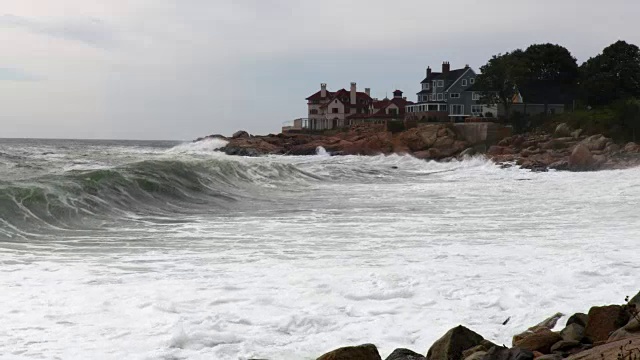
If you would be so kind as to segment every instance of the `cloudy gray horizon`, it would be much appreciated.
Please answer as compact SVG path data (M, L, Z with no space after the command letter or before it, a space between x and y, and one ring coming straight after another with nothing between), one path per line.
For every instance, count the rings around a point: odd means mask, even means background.
M414 102L427 65L437 69L443 61L449 61L454 68L470 64L476 70L493 55L540 42L565 45L581 63L618 39L640 45L636 22L640 4L632 0L588 1L560 0L517 1L497 0L460 0L453 3L419 0L384 1L380 0L323 1L265 0L113 0L107 1L77 0L7 0L0 12L0 125L0 138L166 139L185 140L212 133L230 134L240 128L256 134L278 133L283 122L306 115L305 97L317 91L322 81L333 90L348 87L351 81L372 89L372 96L381 98L399 88Z

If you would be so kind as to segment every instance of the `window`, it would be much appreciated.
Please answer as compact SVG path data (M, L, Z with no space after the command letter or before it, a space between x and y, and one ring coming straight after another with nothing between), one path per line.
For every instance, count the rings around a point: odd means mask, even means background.
M435 96L434 94L430 94L429 97L430 101L435 101Z
M338 113L339 111L339 109L337 108L332 108L332 113Z
M470 83L473 84L475 83L475 78L470 78Z
M439 93L438 95L437 93L437 100L439 101L443 101L444 99L443 93Z
M429 83L425 83L427 84L423 84L425 85L425 89L428 90L430 89Z
M432 84L433 82L433 88L435 89L437 85L437 81L435 80L433 80Z
M475 92L473 92L472 96L472 100L477 101L481 99L479 98L481 98L479 93Z
M467 80L468 79L462 79L461 83L463 87L466 87L468 85Z
M450 110L451 110L450 114L453 115L463 115L464 113L464 106L462 105L455 104L450 106Z
M316 109L311 109L310 112L310 114L318 114L318 110Z
M461 98L460 97L460 93L451 93L450 96L450 98L455 99Z
M444 81L442 80L438 80L438 87L444 87Z
M482 116L483 112L483 106L481 105L472 105L471 108L471 112L473 116Z

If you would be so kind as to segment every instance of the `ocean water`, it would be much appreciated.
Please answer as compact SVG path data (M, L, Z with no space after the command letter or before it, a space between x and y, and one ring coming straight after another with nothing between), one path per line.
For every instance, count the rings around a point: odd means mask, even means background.
M340 346L374 342L384 358L396 347L407 347L422 353L448 329L462 323L497 343L510 344L511 336L557 312L586 312L592 305L618 303L640 291L640 169L586 173L533 173L515 168L502 169L480 158L448 163L425 162L407 156L349 157L328 156L240 158L215 152L221 141L196 143L23 140L0 140L0 359L311 359Z

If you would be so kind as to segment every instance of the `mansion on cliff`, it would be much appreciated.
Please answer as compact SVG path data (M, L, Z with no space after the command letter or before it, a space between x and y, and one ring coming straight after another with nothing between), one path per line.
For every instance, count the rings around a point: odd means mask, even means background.
M308 111L307 118L296 119L283 127L283 131L310 130L326 130L342 128L363 123L383 123L394 120L409 120L419 122L463 122L469 119L493 119L506 115L503 106L482 104L481 97L487 92L477 88L476 81L477 73L468 65L462 68L452 69L449 62L443 62L441 71L437 72L427 67L426 76L420 83L420 90L417 94L417 102L408 101L401 90L394 90L393 97L380 100L371 97L370 88L365 88L363 92L358 91L356 82L351 82L349 91L343 88L336 91L330 91L324 83L320 85L320 90L306 98ZM547 85L519 88L518 94L514 96L511 113L518 112L531 115L543 113L559 113L564 111L567 100L560 95L550 96L555 93L553 89Z

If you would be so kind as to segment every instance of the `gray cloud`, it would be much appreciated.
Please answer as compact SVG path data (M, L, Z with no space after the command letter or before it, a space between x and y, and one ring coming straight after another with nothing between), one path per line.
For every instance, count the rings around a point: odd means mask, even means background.
M36 33L72 41L76 41L88 45L100 48L112 48L116 43L115 31L100 19L94 18L71 18L51 20L47 20L33 19L10 14L0 15L0 26L20 28Z

